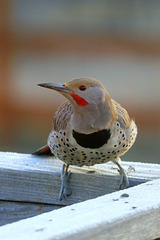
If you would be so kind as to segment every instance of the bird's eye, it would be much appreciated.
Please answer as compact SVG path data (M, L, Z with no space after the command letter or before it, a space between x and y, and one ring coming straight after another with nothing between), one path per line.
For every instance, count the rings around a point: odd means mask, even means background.
M78 88L82 91L86 90L87 87L84 85L82 85Z

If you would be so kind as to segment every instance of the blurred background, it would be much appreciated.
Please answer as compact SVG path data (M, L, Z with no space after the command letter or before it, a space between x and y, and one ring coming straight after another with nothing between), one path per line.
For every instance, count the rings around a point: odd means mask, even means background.
M11 151L23 153L29 153L46 144L47 138L52 126L53 114L58 106L65 101L64 97L56 92L38 87L36 83L51 82L65 82L78 77L91 77L95 78L103 83L111 96L123 106L136 121L139 131L138 137L134 146L122 159L129 161L154 162L160 163L159 153L160 145L160 23L160 1L147 0L80 0L60 0L27 0L0 0L0 7L0 151Z

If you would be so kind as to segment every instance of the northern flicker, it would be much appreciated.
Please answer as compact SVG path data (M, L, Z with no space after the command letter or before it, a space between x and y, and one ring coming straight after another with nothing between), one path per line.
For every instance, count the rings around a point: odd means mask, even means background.
M53 123L53 129L48 138L48 142L46 146L36 151L35 154L40 154L51 153L60 160L64 162L61 178L61 188L59 198L61 201L64 196L69 196L71 193L68 182L70 171L68 171L69 165L75 165L80 167L84 165L89 166L96 164L101 164L110 161L114 162L118 166L120 175L120 188L124 182L127 188L129 183L126 171L120 166L120 156L127 152L133 144L137 135L137 128L135 123L129 116L126 110L118 103L115 100L111 99L107 91L100 82L92 78L78 78L63 84L44 83L37 86L39 86L55 90L65 96L68 100L58 108L54 116Z

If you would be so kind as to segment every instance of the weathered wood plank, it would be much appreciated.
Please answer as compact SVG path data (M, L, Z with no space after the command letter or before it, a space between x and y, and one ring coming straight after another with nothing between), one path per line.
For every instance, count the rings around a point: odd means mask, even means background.
M134 239L142 240L157 239L160 235L160 179L152 181L124 190L119 191L90 200L62 208L62 209L42 214L38 216L27 219L11 224L0 227L0 239L7 240L14 240L18 239L29 240L47 240L56 239L63 240L61 239L70 240L101 240L110 239L115 240L119 239L126 240L136 240Z
M62 162L51 158L37 157L27 154L6 153L0 152L0 183L1 187L0 198L2 200L21 201L28 202L37 202L55 204L67 205L104 195L104 194L113 192L119 189L119 175L116 167L113 163L109 163L101 165L96 165L92 167L85 167L81 168L75 167L70 167L72 173L70 179L70 183L72 190L72 195L61 201L58 200L58 196L60 188L60 178ZM160 165L154 164L131 163L127 162L121 164L126 170L130 164L135 166L136 170L135 172L131 172L129 176L130 184L132 186L151 180L156 179L160 177Z
M44 204L38 203L40 204L32 203L13 202L4 201L0 201L0 226L10 223L14 222L27 218L41 214L49 211L61 208L61 206L55 205Z

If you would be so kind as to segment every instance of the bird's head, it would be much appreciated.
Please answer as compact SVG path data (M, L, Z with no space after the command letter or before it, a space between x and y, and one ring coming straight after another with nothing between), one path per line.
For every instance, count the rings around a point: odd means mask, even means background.
M62 94L63 95L70 101L73 106L75 110L75 112L79 113L81 115L85 114L84 118L87 115L91 115L93 119L94 114L95 115L100 118L102 118L106 117L106 122L107 120L106 113L109 119L114 116L114 119L116 114L115 109L116 108L114 108L110 97L103 85L98 81L92 78L78 78L63 84L47 83L38 84L38 87L39 86L55 90Z
M77 105L83 107L87 106L88 104L92 104L97 105L102 102L108 99L106 98L109 97L106 90L102 84L98 81L92 78L78 78L80 79L75 79L66 83L61 84L53 83L46 83L38 84L38 86L39 86L55 90L64 95L73 105Z

